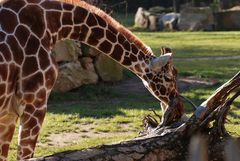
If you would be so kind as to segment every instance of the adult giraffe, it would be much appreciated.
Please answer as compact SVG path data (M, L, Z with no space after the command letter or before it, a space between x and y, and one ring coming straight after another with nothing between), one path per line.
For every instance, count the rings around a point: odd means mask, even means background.
M63 1L49 0L4 0L0 5L0 160L6 160L10 143L13 135L17 119L20 118L20 126L17 159L22 160L27 159L32 157L37 139L47 108L47 100L51 90L57 77L57 67L55 62L51 55L51 50L57 41L67 39L72 39L84 43L97 49L102 52L133 72L143 80L144 84L155 97L160 100L166 106L171 98L178 96L178 93L176 89L174 67L168 62L171 58L171 52L156 58L148 47L129 31L114 20L102 11L82 1L67 0ZM180 118L182 114L182 109L178 108L178 113L175 117Z

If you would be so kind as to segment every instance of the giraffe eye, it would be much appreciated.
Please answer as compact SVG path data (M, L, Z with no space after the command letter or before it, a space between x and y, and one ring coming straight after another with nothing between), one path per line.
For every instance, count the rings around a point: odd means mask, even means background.
M168 81L172 81L173 79L171 75L169 74L165 74L164 77L165 80Z

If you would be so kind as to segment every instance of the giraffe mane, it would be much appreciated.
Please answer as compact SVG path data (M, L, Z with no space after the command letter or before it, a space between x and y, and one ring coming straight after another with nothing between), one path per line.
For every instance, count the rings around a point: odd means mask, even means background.
M118 22L115 20L110 16L100 9L94 6L90 5L82 0L59 0L59 1L71 4L80 6L85 8L91 12L99 16L104 19L107 23L115 28L116 28L116 30L123 34L127 40L128 39L131 43L132 42L140 49L146 54L148 55L152 55L153 54L151 50L148 46L147 46L136 36L130 31Z

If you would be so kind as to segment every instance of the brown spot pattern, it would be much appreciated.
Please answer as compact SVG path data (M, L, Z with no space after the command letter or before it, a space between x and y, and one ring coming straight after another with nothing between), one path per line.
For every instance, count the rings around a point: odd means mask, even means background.
M100 16L96 15L96 18L98 22L99 26L100 26L104 28L107 26L106 22L102 19L104 18L98 17Z
M9 47L5 44L0 44L0 52L3 53L4 58L7 62L10 61L11 61L12 57L11 51L10 51Z
M73 5L64 3L63 5L63 9L68 11L72 11L73 7L74 9Z
M102 42L99 46L99 50L107 54L110 53L110 52L112 48L112 44L108 41L106 40Z
M81 28L80 26L74 26L73 30L74 30L71 35L70 38L76 40L80 39L79 38L79 35Z
M85 41L87 34L89 30L89 29L86 25L82 25L80 29L79 40L80 41Z
M3 9L0 12L0 18L1 16L0 20L1 28L8 33L12 33L17 25L18 23L17 17L13 12Z
M37 91L38 88L43 85L43 76L41 72L38 72L32 76L27 78L23 80L22 87L23 85L23 91L26 92L32 92ZM36 81L31 81L34 80Z
M15 62L20 65L22 64L24 58L24 54L22 49L18 43L14 36L9 36L7 39L7 43L9 44L10 48L11 52L12 50L12 55Z
M1 80L6 81L7 80L8 72L8 65L4 64L0 64L0 76Z
M43 11L39 6L35 5L29 5L24 8L23 8L19 14L19 18L21 23L25 24L30 27L31 31L37 35L38 37L42 37L43 33L44 35L45 28L45 24L44 20ZM32 14L29 14L30 13Z
M127 56L125 56L123 61L121 63L124 65L128 66L132 64L132 60Z
M63 14L62 21L62 25L73 25L72 14L73 13L68 12L64 12Z
M72 30L72 28L70 27L64 27L60 30L59 35L61 35L61 37L66 38L67 38Z
M104 30L100 28L94 27L96 28L92 28L91 31L91 33L88 39L88 43L91 45L92 45L96 46L99 42L100 39L104 37Z
M53 86L55 82L56 77L55 74L56 74L53 68L50 68L45 74L45 80L46 78L45 82L45 86L49 89L51 89Z
M123 48L118 44L116 45L115 45L114 49L110 56L115 59L115 60L120 61L123 54Z
M26 57L24 62L22 70L23 76L24 77L25 77L37 71L38 69L38 65L36 57L32 56L33 57Z
M0 42L4 41L6 36L6 34L0 31Z
M31 35L26 45L25 52L26 55L36 55L37 52L40 44L40 42L38 38L32 35Z
M22 8L25 6L25 2L21 0L10 0L12 1L7 1L6 4L5 2L3 6L7 8L10 8L16 12L17 12Z
M43 1L41 4L42 7L46 9L53 9L58 10L62 10L62 8L61 3L60 3L57 1Z
M106 33L106 38L112 42L113 43L115 43L117 40L116 35L115 35L111 32L107 30Z
M56 33L59 29L61 26L61 21L60 16L61 18L61 14L60 12L52 11L47 11L46 14L47 26L49 30L50 28L51 33Z
M76 7L76 9L74 11L74 24L79 24L83 23L85 19L88 14L88 11L87 10L80 7Z
M25 27L21 25L19 26L18 26L15 32L15 35L18 40L20 43L20 44L22 47L25 46L28 39L30 35L30 31Z
M98 23L95 17L95 15L90 13L88 16L88 17L86 22L89 27L96 26L98 25Z
M42 48L41 48L38 54L38 59L40 66L41 70L44 70L49 66L50 62L48 53Z

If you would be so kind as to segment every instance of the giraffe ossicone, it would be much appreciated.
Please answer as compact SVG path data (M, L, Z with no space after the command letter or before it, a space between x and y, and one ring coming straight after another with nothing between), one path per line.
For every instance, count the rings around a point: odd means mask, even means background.
M157 58L148 47L129 31L101 10L86 3L80 0L4 0L0 2L0 161L6 160L8 155L9 145L12 139L17 120L20 119L20 125L17 158L19 160L24 160L32 157L44 117L47 110L47 100L57 78L58 71L57 66L51 52L52 47L60 40L70 39L78 41L86 44L97 49L128 69L134 72L144 83L147 88L155 97L166 105L168 104L170 99L179 95L175 85L176 71L171 62L171 54L163 53L161 57ZM179 108L179 114L175 117L181 117L183 108Z

